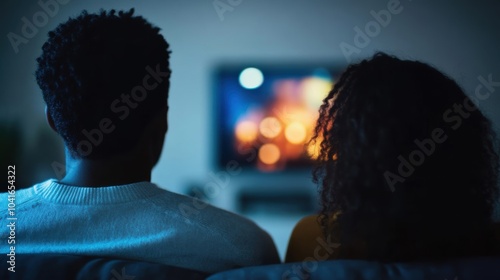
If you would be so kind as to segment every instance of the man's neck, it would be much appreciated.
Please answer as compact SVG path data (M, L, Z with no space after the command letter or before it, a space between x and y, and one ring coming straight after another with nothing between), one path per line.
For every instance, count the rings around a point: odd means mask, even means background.
M67 153L66 156L66 176L58 182L73 186L96 187L121 185L144 181L151 181L151 167L147 164L143 164L144 160L140 160L136 157L124 156L119 156L108 159L91 160L87 159L76 159Z

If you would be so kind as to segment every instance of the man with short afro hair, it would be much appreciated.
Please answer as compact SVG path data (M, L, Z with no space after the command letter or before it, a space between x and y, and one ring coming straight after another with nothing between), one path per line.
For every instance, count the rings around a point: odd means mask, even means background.
M152 169L159 160L168 127L167 123L169 80L169 46L159 31L141 16L134 16L134 9L124 12L104 11L94 14L83 12L78 17L70 19L50 32L38 62L36 77L46 103L46 116L49 126L63 138L66 151L66 174L61 180L51 179L16 192L17 213L22 219L22 226L16 227L16 237L23 245L16 247L16 253L55 253L107 257L161 263L211 273L239 267L271 264L280 262L274 243L268 234L251 221L235 214L219 209L192 198L167 191L150 182ZM8 212L2 209L0 220L7 220ZM1 227L0 236L8 236L7 227ZM7 201L7 193L1 193L1 201ZM203 209L190 212L185 209Z

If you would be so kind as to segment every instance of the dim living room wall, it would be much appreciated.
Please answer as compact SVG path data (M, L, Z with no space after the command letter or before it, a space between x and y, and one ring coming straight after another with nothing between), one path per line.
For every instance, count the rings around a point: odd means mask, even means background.
M3 22L0 31L4 36L1 42L1 71L0 84L4 87L0 96L1 122L16 122L23 127L24 147L36 145L36 133L44 123L42 98L34 80L35 59L39 54L47 32L61 22L85 9L94 12L101 8L127 9L135 6L136 12L162 28L162 32L171 45L172 55L171 66L173 70L170 93L169 132L162 157L153 174L153 180L161 186L175 192L183 192L191 181L203 183L210 180L210 172L217 172L213 162L213 138L211 102L212 72L219 63L244 61L273 62L291 62L325 61L342 64L372 55L377 50L389 52L405 58L422 60L436 66L455 79L472 95L480 82L479 77L487 78L491 75L493 81L500 81L499 54L500 40L497 30L500 26L500 19L496 14L500 7L498 1L458 1L404 0L358 1L290 0L268 1L263 0L219 1L142 1L138 2L116 1L60 1L59 9L26 44L19 45L19 52L15 53L6 35L10 32L21 33L22 17L30 18L43 8L35 1L22 0L14 2L8 1L0 3ZM51 164L55 160L62 160L60 155L45 155L33 168L43 171L25 170L34 173L31 183L49 177L55 177ZM493 121L496 128L500 127L499 96L494 93L479 105ZM390 19L379 19L378 28L371 26L381 15L382 10L389 11ZM360 39L359 30L365 34L365 41ZM243 179L236 176L232 182L236 183Z

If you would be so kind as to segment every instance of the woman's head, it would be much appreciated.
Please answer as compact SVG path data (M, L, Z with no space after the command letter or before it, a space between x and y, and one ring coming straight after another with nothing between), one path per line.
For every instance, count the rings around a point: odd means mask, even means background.
M366 258L393 260L475 254L482 254L489 238L480 238L490 226L494 203L497 193L498 158L490 123L454 81L429 65L415 61L405 61L379 52L370 59L348 67L324 101L320 109L320 114L312 141L320 141L319 166L314 170L314 177L321 187L323 223L325 230L342 244L342 256L349 257L351 252L362 251ZM333 213L340 213L333 223L327 222Z

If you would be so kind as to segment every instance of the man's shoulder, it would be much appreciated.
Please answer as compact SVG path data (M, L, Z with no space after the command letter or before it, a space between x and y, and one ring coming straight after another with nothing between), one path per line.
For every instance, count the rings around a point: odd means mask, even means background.
M18 204L22 202L25 202L25 200L30 200L28 199L33 198L34 191L37 186L42 185L47 183L49 181L45 181L30 186L28 187L19 188L14 185L14 187L8 189L4 192L0 192L0 197L2 201L11 200L15 203Z
M217 207L197 199L188 197L186 204L182 204L179 208L181 215L191 223L202 229L206 236L213 239L222 239L229 250L231 247L233 252L244 252L245 256L240 256L254 265L279 263L280 261L273 239L268 233L253 221L246 217Z
M193 197L169 191L163 189L164 193L163 197L170 206L174 205L175 210L184 218L189 221L201 221L210 220L211 224L225 224L229 227L232 223L236 223L253 228L254 227L260 229L254 222L247 218L235 213L223 209L213 205L206 201Z
M176 193L165 191L164 197L165 201L169 206L171 217L176 216L178 217L176 224L181 232L192 233L198 233L203 232L203 239L192 238L189 242L192 244L199 242L207 243L207 241L217 248L212 249L216 251L222 249L233 253L233 256L239 265L255 265L279 263L280 261L275 245L270 235L250 219L235 213L219 208L199 199Z
M181 218L185 224L204 228L215 233L230 237L240 238L242 234L249 236L255 236L255 238L268 239L269 235L254 222L246 217L240 215L220 208L200 199L172 192L165 190L163 197L170 210L175 215Z

